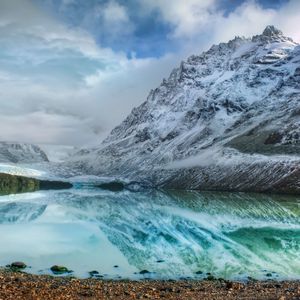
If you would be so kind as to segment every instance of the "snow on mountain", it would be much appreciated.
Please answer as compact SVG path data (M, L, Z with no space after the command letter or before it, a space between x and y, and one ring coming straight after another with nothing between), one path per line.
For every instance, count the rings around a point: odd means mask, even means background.
M48 160L47 156L43 150L39 147L35 145L22 143L6 142L0 142L0 162L3 163L31 163L44 162L48 162Z
M61 162L68 159L68 157L72 155L78 151L78 149L77 148L73 146L63 145L41 144L39 145L39 146L46 154L50 162L54 162L56 163Z
M191 56L172 71L168 79L164 79L159 87L151 91L146 101L138 107L133 109L131 113L97 148L80 150L68 163L79 170L96 175L119 175L138 180L146 181L152 185L159 186L207 189L300 192L300 46L273 26L268 26L262 34L251 38L237 37L227 43L212 46L207 52Z

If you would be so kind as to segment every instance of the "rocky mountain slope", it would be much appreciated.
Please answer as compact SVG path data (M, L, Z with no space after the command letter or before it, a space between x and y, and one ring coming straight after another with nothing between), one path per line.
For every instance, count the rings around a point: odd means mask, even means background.
M47 156L43 150L39 147L35 145L29 144L20 143L6 142L0 142L0 162L11 163L29 163L44 162L48 162L48 160Z
M296 193L300 193L300 46L273 26L268 26L262 34L251 38L237 37L227 43L212 46L207 52L190 57L171 73L168 79L164 79L159 87L151 91L146 101L138 107L118 126L110 134L98 148L82 150L68 163L90 174L101 175L117 175L144 182L150 185L180 188L226 190L249 191L270 191Z

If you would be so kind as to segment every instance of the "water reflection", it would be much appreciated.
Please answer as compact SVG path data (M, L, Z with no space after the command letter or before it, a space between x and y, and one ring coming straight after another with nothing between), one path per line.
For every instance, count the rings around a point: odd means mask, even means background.
M147 276L163 278L194 277L198 278L205 277L208 272L217 277L242 279L246 277L265 278L266 274L275 278L300 278L300 200L296 197L233 193L154 191L132 193L127 191L118 193L96 190L73 190L66 191L51 191L5 197L0 197L0 232L4 247L0 247L0 263L5 264L13 260L23 260L32 266L31 272L46 271L53 264L62 264L75 271L77 276L86 276L88 271L97 270L103 275L115 278L120 275L124 277L139 278L134 274L142 270L148 270L153 273Z

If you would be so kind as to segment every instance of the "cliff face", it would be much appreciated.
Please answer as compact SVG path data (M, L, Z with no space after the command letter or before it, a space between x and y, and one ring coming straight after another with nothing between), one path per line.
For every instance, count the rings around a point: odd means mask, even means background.
M163 81L157 89L151 91L147 99L141 106L134 108L130 115L118 126L110 134L98 148L83 150L73 157L69 163L81 170L90 174L103 175L117 175L143 181L155 186L223 190L299 192L300 138L300 46L271 25L262 34L249 38L236 38L228 42L212 46L210 50L199 55L190 57L171 73L169 78Z

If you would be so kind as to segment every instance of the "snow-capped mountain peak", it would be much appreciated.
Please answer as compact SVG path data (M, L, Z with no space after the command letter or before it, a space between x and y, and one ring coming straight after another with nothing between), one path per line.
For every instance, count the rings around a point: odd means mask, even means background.
M263 32L262 35L265 36L271 37L276 36L276 37L279 36L283 36L283 32L272 25L268 25Z
M290 42L294 44L295 44L291 38L284 36L283 32L272 25L270 25L266 27L262 34L252 37L252 41L255 42L271 43L282 42Z
M29 163L44 162L48 162L48 160L47 156L43 150L38 146L31 144L22 143L16 142L0 142L0 162L21 163Z
M92 174L144 174L149 176L158 169L171 169L178 164L186 168L185 161L189 160L189 166L217 165L221 167L228 158L236 157L233 164L248 163L253 160L253 153L256 159L265 159L269 162L274 160L276 155L300 155L300 116L299 112L300 94L300 46L273 26L267 26L262 34L249 38L237 37L227 43L212 46L209 50L199 55L193 55L172 71L168 79L164 79L159 87L151 91L146 101L132 111L130 115L119 125L111 133L98 148L83 151L71 161ZM211 161L207 160L209 153L213 153Z

